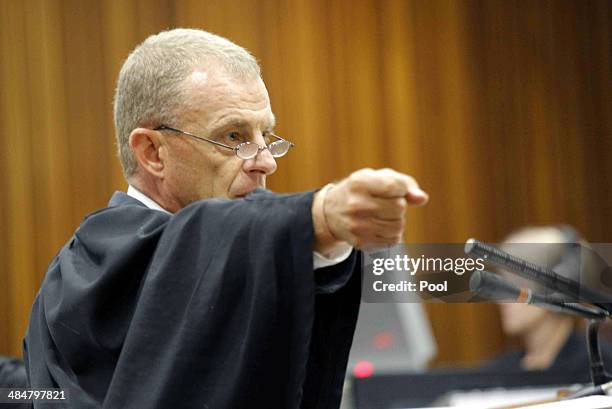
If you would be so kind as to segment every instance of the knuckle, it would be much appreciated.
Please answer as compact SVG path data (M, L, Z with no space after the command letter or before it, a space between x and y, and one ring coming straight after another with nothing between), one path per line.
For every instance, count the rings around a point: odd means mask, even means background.
M359 170L358 170L350 174L348 178L350 182L364 183L376 177L376 171L370 168L364 168Z
M419 187L419 185L416 179L413 177L409 175L405 175L406 185L407 183L408 188Z
M363 168L352 173L349 177L349 178L353 178L362 179L362 178L372 176L373 172L374 174L375 172L373 169L369 168Z
M395 181L393 179L389 178L385 178L381 180L378 183L382 191L386 193L390 193L395 189L396 185Z
M402 176L402 174L391 168L387 167L387 168L380 169L380 175L394 180L401 180Z
M349 215L354 216L361 213L365 210L365 207L363 202L357 198L353 196L348 198L346 204L346 211Z
M362 171L357 171L349 176L347 180L347 185L348 183L349 190L354 191L365 186L366 180L367 180Z
M349 178L346 179L349 184L352 183L354 183L360 179L360 172L362 171L356 171L358 172L354 172L347 177Z

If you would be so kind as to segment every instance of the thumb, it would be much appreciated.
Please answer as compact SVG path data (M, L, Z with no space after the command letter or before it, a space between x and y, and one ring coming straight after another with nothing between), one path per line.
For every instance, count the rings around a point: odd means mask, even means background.
M410 186L405 197L408 203L412 205L421 206L426 204L429 200L429 195L419 187L417 185L413 186Z

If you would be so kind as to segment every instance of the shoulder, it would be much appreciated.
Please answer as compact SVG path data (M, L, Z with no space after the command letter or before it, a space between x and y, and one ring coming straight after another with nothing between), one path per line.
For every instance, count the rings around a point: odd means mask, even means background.
M86 216L76 230L64 248L60 251L60 255L76 254L74 252L80 249L87 250L83 254L88 256L108 254L114 252L123 254L133 249L138 251L145 243L154 245L162 234L170 219L171 215L164 212L148 208L137 201L128 197L130 199L119 203L111 201L108 207L93 212Z
M520 349L516 349L514 350L508 351L501 354L487 362L481 367L481 370L487 372L501 372L518 371L522 370L521 365L521 361L524 355L524 351Z
M92 212L85 217L77 230L77 234L89 230L104 232L111 232L115 234L125 231L134 231L134 227L144 231L150 229L154 229L167 223L172 215L159 210L151 209L145 206L137 200L128 196L122 192L116 192L110 200L108 207Z

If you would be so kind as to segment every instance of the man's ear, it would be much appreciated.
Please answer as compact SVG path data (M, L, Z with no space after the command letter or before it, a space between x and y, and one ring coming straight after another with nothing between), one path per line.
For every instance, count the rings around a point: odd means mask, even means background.
M154 176L159 177L163 177L164 164L159 151L161 147L161 134L157 131L145 128L136 128L131 133L129 139L129 145L137 162L138 162L142 170Z

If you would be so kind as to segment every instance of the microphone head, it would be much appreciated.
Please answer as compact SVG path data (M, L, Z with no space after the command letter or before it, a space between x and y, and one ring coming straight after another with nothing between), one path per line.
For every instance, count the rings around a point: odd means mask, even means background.
M519 295L521 290L517 287L503 280L503 278L496 274L483 270L475 270L471 275L469 284L470 290L485 298L495 301L503 301L516 300Z
M478 242L477 240L473 238L469 238L466 242L464 247L464 251L466 254L470 254L474 249L476 246Z
M472 272L469 282L469 286L471 292L477 292L481 289L483 282L482 270L477 270Z

